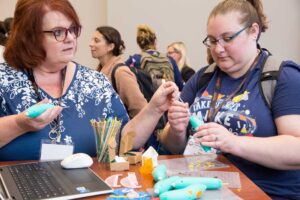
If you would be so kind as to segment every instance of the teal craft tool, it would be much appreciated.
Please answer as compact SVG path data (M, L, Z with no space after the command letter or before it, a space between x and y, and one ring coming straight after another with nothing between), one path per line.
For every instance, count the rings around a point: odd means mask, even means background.
M172 186L174 187L172 188L179 189L186 188L187 186L195 184L202 184L206 186L208 190L213 190L220 189L222 186L222 180L217 178L201 177L182 177L173 182Z
M179 176L174 176L158 181L154 186L154 193L158 196L163 193L172 189L173 187L172 188L172 183L176 181L176 180L180 178Z
M205 124L204 123L203 120L195 116L190 116L189 122L190 120L191 125L195 132L201 125Z
M28 118L33 118L37 117L43 113L48 109L50 108L54 108L55 106L53 104L49 103L40 103L42 104L37 104L32 106L26 110L26 116L30 117Z
M176 190L169 191L165 192L160 195L160 200L194 200L199 199L206 189L206 186L202 184L194 184L185 188Z
M195 116L190 116L190 119L189 120L193 130L196 131L197 131L200 126L204 124L203 120L198 118ZM204 151L207 152L211 151L211 147L201 145Z
M158 181L165 179L167 176L167 170L166 165L162 164L161 164L156 167L155 168L152 173L153 176L155 181L157 182Z

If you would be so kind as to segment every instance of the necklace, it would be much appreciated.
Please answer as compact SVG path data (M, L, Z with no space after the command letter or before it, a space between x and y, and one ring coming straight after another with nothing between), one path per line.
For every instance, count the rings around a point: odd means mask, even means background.
M60 142L61 134L61 114L59 114L53 121L55 125L54 128L52 128L48 135L51 141L55 143L58 142ZM38 101L40 101L43 99L39 91L39 87L36 82L36 80L34 76L33 71L31 68L29 71L28 69L29 78L31 82L36 95L37 95ZM61 85L61 94L58 100L58 105L61 106L63 92L65 81L67 66L65 66L61 71L61 78L62 76Z
M218 68L217 71L217 78L216 83L213 94L212 99L208 113L208 118L207 116L208 122L213 122L214 119L217 113L218 113L222 106L235 96L244 86L246 82L250 76L250 73L254 67L257 64L258 60L259 56L260 58L261 53L259 52L255 59L247 71L244 78L240 84L238 86L231 94L227 96L227 98L223 100L224 101L217 106L216 105L217 101L220 93L222 76L223 76L223 72L221 72Z

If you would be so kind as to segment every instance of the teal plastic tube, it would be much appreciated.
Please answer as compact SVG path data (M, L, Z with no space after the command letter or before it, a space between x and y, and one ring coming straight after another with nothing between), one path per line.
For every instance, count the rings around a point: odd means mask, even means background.
M154 193L158 196L163 193L172 189L173 188L172 185L176 180L180 178L179 176L173 176L168 178L167 178L157 182L154 186Z
M47 109L56 107L53 104L49 103L44 103L42 104L37 104L32 106L26 110L26 116L30 117L28 118L33 118L37 117L47 110Z
M180 189L190 186L188 185L198 184L202 184L206 186L208 190L216 190L221 188L222 186L222 180L217 178L199 177L182 177L174 181L172 186L176 189Z
M158 165L153 171L152 174L155 181L156 182L164 179L167 178L167 170L166 166L167 165L162 164Z
M190 116L190 119L189 119L191 126L193 129L194 130L196 131L200 126L204 124L203 120L201 118L201 120L195 116ZM211 151L211 147L201 145L204 151L207 152Z
M160 200L192 200L199 199L206 189L206 186L202 184L194 184L182 189L174 190L165 192L160 195Z

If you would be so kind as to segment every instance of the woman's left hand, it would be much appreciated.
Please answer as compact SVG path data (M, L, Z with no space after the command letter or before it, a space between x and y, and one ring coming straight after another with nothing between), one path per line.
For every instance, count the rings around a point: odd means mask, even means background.
M178 88L174 82L169 81L162 84L161 85L154 94L151 99L149 103L151 108L155 110L159 113L161 114L168 110L168 109L173 101L179 96L179 92Z
M229 131L223 126L219 124L212 122L210 123L205 123L204 125L200 126L196 133L194 135L196 142L198 142L202 145L211 147L217 149L221 150L223 152L230 153L236 145L237 143L238 136L235 135Z

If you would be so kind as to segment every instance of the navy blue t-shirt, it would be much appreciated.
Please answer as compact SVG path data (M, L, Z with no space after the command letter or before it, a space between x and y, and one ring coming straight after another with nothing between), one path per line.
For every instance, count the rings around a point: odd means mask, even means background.
M262 62L266 55L264 51L259 59L258 63L250 73L245 85L231 100L227 101L215 116L214 121L226 127L229 131L238 136L261 137L268 137L278 135L274 119L283 115L300 114L300 66L290 61L285 61L276 86L272 104L272 112L268 107L264 101L259 88L259 80L260 70L262 66ZM300 199L300 170L279 170L271 169L230 154L226 154L227 158L252 180L267 193L284 197ZM203 117L204 121L207 121L207 114L210 107L212 96L214 92L217 75L216 71L206 87L206 88L197 89L197 80L203 72L201 68L191 80L186 83L181 93L182 100L189 103L191 112L199 116ZM221 84L220 93L216 105L218 105L222 102L237 88L245 77L233 78L223 73Z
M65 94L62 96L61 101L63 108L61 115L61 124L60 128L62 141L67 136L71 136L74 143L74 153L83 152L95 157L96 153L96 144L93 129L90 120L95 118L95 120L112 117L116 117L118 120L122 120L122 127L127 123L129 119L125 108L117 93L116 93L108 80L103 74L87 68L76 63L76 70L73 78ZM1 81L0 88L0 117L17 114L25 110L39 101L26 72L18 71L4 63L0 65L0 77ZM40 155L41 139L49 139L48 133L54 128L55 124L51 124L40 130L24 134L16 138L0 149L0 161L11 160L38 160ZM43 90L39 88L39 93L43 98L47 98L57 106L59 99L52 98ZM119 134L116 139L118 143Z

